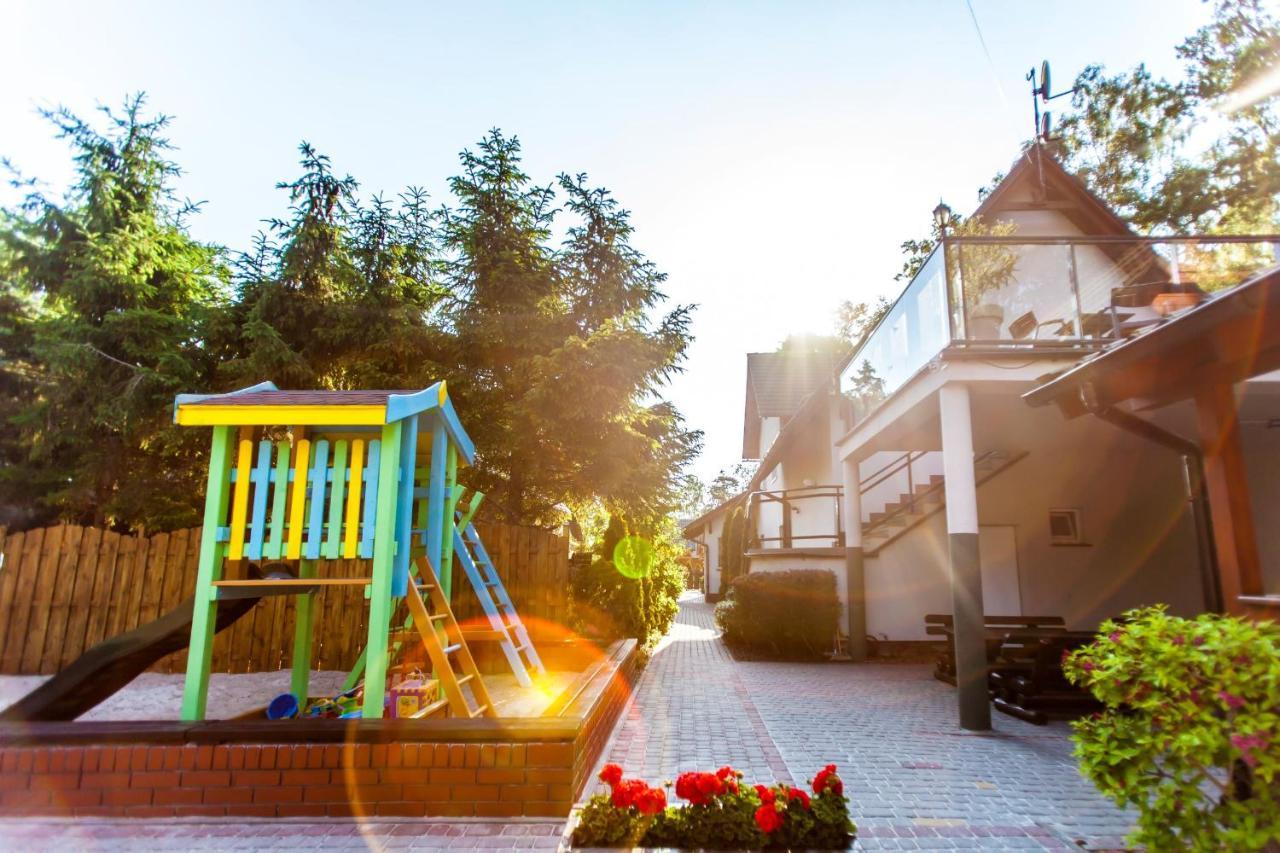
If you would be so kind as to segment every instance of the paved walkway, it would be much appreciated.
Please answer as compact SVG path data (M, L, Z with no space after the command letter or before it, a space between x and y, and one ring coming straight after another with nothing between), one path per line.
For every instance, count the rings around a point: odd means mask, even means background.
M805 664L734 661L720 641L712 619L712 608L696 595L686 595L676 624L641 677L634 701L609 750L608 759L651 781L670 779L682 771L732 764L754 781L772 778L806 781L826 763L837 762L851 800L861 849L1076 849L1079 841L1092 848L1118 847L1132 820L1102 798L1077 771L1065 722L1038 727L996 713L992 733L966 734L957 728L954 690L931 677L928 666Z
M510 823L488 820L431 820L381 821L244 819L212 821L173 819L158 821L130 819L110 820L0 820L0 849L35 851L116 851L293 850L430 851L452 849L519 850L556 850L563 832L564 821L548 820Z
M993 733L966 735L956 728L954 693L920 666L805 664L734 662L713 627L712 608L697 595L685 595L677 622L640 678L634 699L605 756L652 783L671 778L686 769L713 769L728 763L743 770L751 781L789 780L802 784L826 763L838 763L859 829L859 850L977 849L1078 850L1077 841L1091 848L1118 846L1130 820L1107 803L1077 773L1064 723L1039 728L997 714ZM434 850L439 849L555 849L563 829L563 821L426 820L387 822L276 820L175 821L119 820L0 820L0 849L96 851L250 849Z

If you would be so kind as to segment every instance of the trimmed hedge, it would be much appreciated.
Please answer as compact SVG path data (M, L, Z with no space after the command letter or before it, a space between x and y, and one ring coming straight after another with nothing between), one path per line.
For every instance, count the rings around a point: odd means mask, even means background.
M779 572L757 572L735 579L730 587L728 597L717 606L715 615L726 642L733 648L755 654L786 659L820 659L833 648L840 610L834 573L827 570L790 570Z

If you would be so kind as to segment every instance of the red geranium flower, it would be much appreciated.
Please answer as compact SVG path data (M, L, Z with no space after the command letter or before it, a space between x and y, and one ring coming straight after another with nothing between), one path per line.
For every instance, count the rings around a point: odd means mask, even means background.
M760 784L755 784L754 789L764 804L772 804L775 800L775 793L772 789Z
M843 796L843 787L842 782L836 774L836 768L835 764L829 764L815 776L812 784L814 793L820 795L825 791L829 790L837 796Z
M802 790L795 787L791 787L788 793L788 801L799 801L804 809L808 810L811 806L810 797Z
M725 766L718 769L715 775L721 780L725 780L736 775L736 771L730 766Z
M612 804L618 808L627 808L637 805L637 799L649 789L645 782L639 779L621 780L613 789Z
M755 822L762 832L766 834L770 834L780 828L783 823L783 817L774 804L770 803L761 806L757 809L754 815Z
M599 775L599 779L612 787L616 786L622 779L623 775L623 770L618 764L610 763L605 765Z
M659 788L649 788L636 797L636 806L642 814L651 815L659 814L665 809L667 804L665 792Z

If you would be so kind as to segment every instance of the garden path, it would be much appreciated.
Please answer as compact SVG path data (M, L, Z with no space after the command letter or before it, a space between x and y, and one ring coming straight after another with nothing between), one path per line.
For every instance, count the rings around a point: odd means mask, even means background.
M712 620L712 609L699 594L686 594L676 623L637 682L635 698L607 751L607 759L653 783L690 769L714 769L727 763L744 771L749 781L788 779L802 784L826 763L838 763L859 829L860 850L972 849L1099 849L1119 846L1133 818L1105 801L1078 771L1065 722L1040 727L997 714L990 733L970 734L957 729L954 689L931 678L928 666L877 664L846 665L735 661L726 649Z

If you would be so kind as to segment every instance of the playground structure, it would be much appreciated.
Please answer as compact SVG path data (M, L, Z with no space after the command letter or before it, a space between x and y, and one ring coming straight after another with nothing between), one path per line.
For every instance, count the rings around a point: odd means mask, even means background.
M213 434L181 716L184 721L204 720L212 649L219 603L272 595L298 595L290 691L304 704L308 698L315 594L326 586L363 585L369 606L367 646L347 679L346 690L363 683L362 717L383 717L389 667L409 646L422 643L444 696L414 715L491 716L497 715L449 605L456 557L519 684L531 685L530 670L541 674L545 668L472 522L484 496L457 484L457 467L474 463L475 448L459 420L442 381L422 391L280 391L270 382L226 394L177 396L174 417L179 425L212 427ZM316 576L317 559L369 558L373 569L369 578L324 578ZM409 611L398 631L392 625L402 598Z

